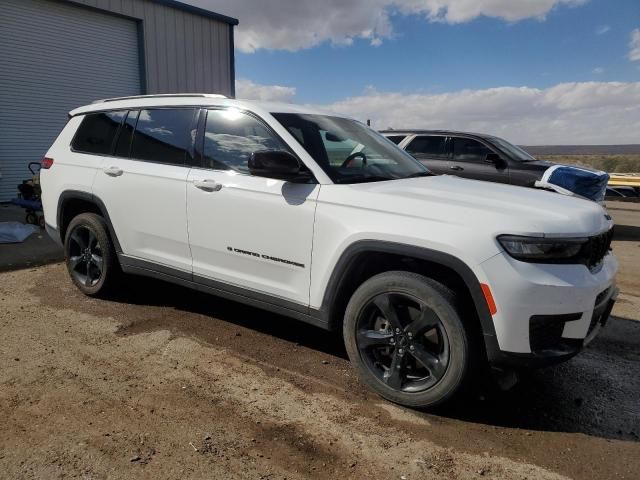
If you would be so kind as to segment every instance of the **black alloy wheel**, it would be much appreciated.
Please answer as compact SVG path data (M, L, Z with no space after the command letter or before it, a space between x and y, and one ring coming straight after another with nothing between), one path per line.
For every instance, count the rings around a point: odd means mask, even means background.
M357 344L360 355L366 365L379 380L395 390L415 393L430 389L441 380L447 369L449 361L449 341L441 321L434 311L422 300L406 293L392 293L383 293L373 297L361 312L357 325Z
M344 316L343 329L346 350L363 383L386 399L408 407L425 408L439 405L468 390L472 382L474 365L480 365L482 360L478 355L476 332L465 319L464 309L457 293L436 280L417 273L404 271L388 271L373 276L359 286L349 300Z
M80 224L71 231L69 238L69 249L68 264L72 275L77 282L87 287L95 286L100 280L103 274L104 265L103 250L99 243L96 235L89 226Z
M73 218L66 229L64 246L67 269L75 285L85 294L91 296L101 295L107 293L111 287L116 285L118 279L122 274L114 246L105 221L102 217L94 213L82 213Z

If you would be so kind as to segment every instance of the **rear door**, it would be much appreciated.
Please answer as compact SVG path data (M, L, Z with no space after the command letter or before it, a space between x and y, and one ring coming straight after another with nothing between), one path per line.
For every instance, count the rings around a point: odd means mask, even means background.
M129 111L113 148L113 155L105 156L94 182L94 194L104 202L123 252L127 256L180 270L191 276L192 263L187 234L186 199L186 181L190 168L193 140L196 130L196 108L151 108L138 111Z
M502 160L492 161L488 159L488 155L496 155L500 156L498 151L493 149L487 144L475 138L458 136L451 137L452 147L452 159L450 169L450 173L462 177L480 180L504 183L510 183L508 165L506 161Z
M408 144L404 149L430 169L433 173L440 174L445 174L450 172L451 163L450 156L449 140L447 136L443 135L416 135Z

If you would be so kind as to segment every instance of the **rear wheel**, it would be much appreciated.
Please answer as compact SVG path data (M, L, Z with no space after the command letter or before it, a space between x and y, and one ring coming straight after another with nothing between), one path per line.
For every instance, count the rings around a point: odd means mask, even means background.
M387 272L373 277L361 285L353 295L346 309L344 331L345 344L350 358L357 368L362 381L386 399L410 407L431 407L450 399L465 386L471 357L470 338L458 309L455 294L445 286L429 278L409 272Z
M84 213L75 217L70 223L67 229L65 239L65 255L67 268L74 283L84 294L91 296L104 294L113 283L119 272L119 267L114 249L103 218L93 213Z

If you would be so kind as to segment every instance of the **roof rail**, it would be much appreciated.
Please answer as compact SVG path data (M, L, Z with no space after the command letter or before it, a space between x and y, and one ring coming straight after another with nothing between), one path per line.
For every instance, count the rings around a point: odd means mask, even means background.
M182 98L186 97L215 98L229 98L224 95L218 94L208 94L186 93L181 94L158 94L142 95L130 96L118 97L96 100L92 102L92 104L109 102L125 100L135 99L158 98L165 98L178 97Z

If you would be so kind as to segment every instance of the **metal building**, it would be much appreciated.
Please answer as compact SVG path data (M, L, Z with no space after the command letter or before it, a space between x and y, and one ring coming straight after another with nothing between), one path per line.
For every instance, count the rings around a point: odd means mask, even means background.
M219 93L234 97L234 49L233 28L238 20L172 0L0 0L0 203L15 197L17 184L30 176L27 163L40 160L67 120L67 111L100 98L142 94L186 92Z

